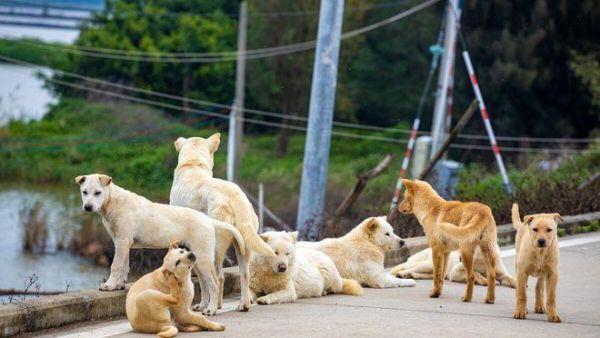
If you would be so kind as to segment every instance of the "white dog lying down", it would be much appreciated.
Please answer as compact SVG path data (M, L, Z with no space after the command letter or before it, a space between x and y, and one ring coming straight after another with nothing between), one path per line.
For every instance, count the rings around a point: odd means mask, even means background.
M362 295L363 289L356 280L343 279L338 272L333 262L324 254L316 250L296 248L297 232L290 233L269 231L261 234L262 239L275 251L276 257L269 257L257 254L253 256L250 262L250 287L252 300L264 305L294 302L299 298L319 297L331 293L338 293L352 295ZM257 295L262 297L256 299Z
M203 297L208 298L210 292L210 303L207 309L202 309L205 314L214 315L217 309L217 279L214 265L216 241L215 236L215 228L229 231L235 238L242 251L246 252L244 242L238 230L230 224L210 218L201 212L188 208L154 203L143 197L119 187L113 183L111 177L104 175L94 174L75 177L75 182L80 185L83 209L88 212L96 212L101 215L104 226L114 242L115 252L109 279L100 286L100 290L124 289L129 269L129 248L168 248L171 240L187 240L198 258L193 268L199 279Z
M133 329L138 332L149 333L155 333L160 337L173 337L179 332L178 328L183 331L190 332L203 330L220 331L224 330L224 325L210 321L200 314L193 313L190 309L194 294L194 289L191 279L191 269L194 265L196 257L185 243L178 241L173 241L170 246L162 266L150 273L145 275L135 282L128 292L126 299L126 311L127 317ZM173 321L177 326L173 325Z
M411 255L406 262L396 266L390 270L391 274L400 278L428 279L432 279L433 274L432 253L431 249L428 248ZM449 256L445 277L448 280L456 282L466 283L466 271L460 259L460 253L457 251L452 251ZM486 269L486 264L480 251L479 247L477 247L474 256L474 271L475 283L483 286L487 286ZM496 278L499 283L503 285L515 288L516 284L516 280L507 271L500 257L499 248L497 246Z
M323 240L319 242L299 242L297 247L316 249L328 255L333 261L342 277L356 280L363 285L374 288L383 288L413 286L417 283L412 279L399 279L386 273L384 267L385 251L401 248L405 242L393 232L393 228L387 221L385 216L379 217L371 217L365 220L343 237Z

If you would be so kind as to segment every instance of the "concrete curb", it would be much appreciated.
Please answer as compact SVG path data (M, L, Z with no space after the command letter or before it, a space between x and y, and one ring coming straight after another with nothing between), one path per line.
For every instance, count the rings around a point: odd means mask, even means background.
M17 303L0 305L0 336L5 337L27 332L58 327L83 321L105 319L125 315L125 306L126 290L110 292L105 292L97 290L84 290L57 295L25 300ZM389 267L394 266L403 262L411 255L429 246L425 236L405 239L406 243L405 247L386 254L384 266ZM240 292L238 267L225 268L225 295ZM600 219L600 212L575 216L566 216L561 226L565 227L568 233L580 223L584 223ZM515 233L512 224L498 225L498 235L499 239L511 240ZM198 283L195 282L196 292L196 298L199 298Z
M125 308L126 290L107 292L94 289L73 292L52 296L30 299L10 304L0 305L0 336L5 337L23 333L58 327L84 321L112 318L125 315ZM237 267L225 268L225 281L224 294L239 293L240 289ZM199 298L198 282L194 282L196 289L195 297ZM127 288L132 285L128 283Z

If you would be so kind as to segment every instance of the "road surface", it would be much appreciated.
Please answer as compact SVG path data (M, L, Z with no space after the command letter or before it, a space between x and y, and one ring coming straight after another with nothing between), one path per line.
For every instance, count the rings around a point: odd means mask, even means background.
M545 314L533 314L535 281L530 279L528 291L528 308L530 312L527 320L516 320L512 318L515 302L513 289L502 286L497 287L496 303L492 305L484 304L485 287L476 286L473 303L463 303L459 301L466 284L446 282L440 299L430 299L427 295L432 282L428 280L417 281L417 287L392 289L366 289L365 296L359 297L333 295L319 298L301 300L293 304L262 306L253 306L249 313L241 313L233 310L235 300L229 300L220 314L212 318L227 325L224 332L179 333L178 337L327 337L519 337L600 337L600 233L561 238L560 279L558 288L557 309L564 323L558 324L547 322ZM111 321L93 322L33 334L29 336L81 338L96 337L152 337L152 335L134 334L125 318ZM514 274L514 250L506 249L503 253L503 259L510 272Z

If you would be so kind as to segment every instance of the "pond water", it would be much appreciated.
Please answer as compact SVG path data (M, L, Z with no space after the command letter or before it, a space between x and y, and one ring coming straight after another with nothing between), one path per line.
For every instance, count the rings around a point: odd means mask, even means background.
M0 289L23 289L28 278L36 274L41 291L65 291L68 285L69 290L97 288L104 278L108 276L109 271L108 267L100 267L92 261L70 253L68 249L60 249L61 243L67 240L80 225L76 224L76 220L66 217L70 214L81 213L77 202L78 194L57 191L53 189L41 189L30 186L0 185L0 253ZM25 252L24 247L26 235L26 225L24 220L31 211L43 214L47 228L47 238L44 250L38 248L30 252ZM8 299L4 296L3 301Z

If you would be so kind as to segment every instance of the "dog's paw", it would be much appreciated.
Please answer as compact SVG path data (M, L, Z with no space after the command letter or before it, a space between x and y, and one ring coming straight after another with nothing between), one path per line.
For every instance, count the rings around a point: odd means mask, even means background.
M413 287L416 285L416 281L413 279L400 279L400 281L398 285L400 287Z
M249 311L250 307L250 304L245 304L245 303L240 301L237 305L236 308L237 311L240 312L245 312Z
M544 306L542 305L535 305L535 313L539 313L541 314L546 313L546 310Z
M413 277L411 273L409 272L403 271L396 273L395 277L402 279L412 279Z
M197 304L193 306L192 305L192 310L196 312L203 312L208 306L204 304L200 303L201 304Z
M516 319L526 319L527 311L525 310L516 310L514 313L513 318Z
M113 291L119 289L116 283L111 283L105 282L107 283L102 283L99 288L99 290L104 291ZM124 286L123 284L123 288L124 290Z
M205 308L201 311L203 315L208 316L212 316L216 315L218 309L214 308L215 309L208 307L206 308Z
M548 321L556 323L560 323L561 321L561 320L560 316L556 313L554 314L549 314L548 317Z
M441 295L441 291L437 289L431 289L429 293L429 297L432 298L437 298Z
M495 298L487 298L484 300L485 304L494 304L495 302Z
M212 331L224 331L225 329L225 325L219 323L215 323L215 325L212 329Z
M256 302L261 305L268 305L273 304L273 302L271 298L267 296L262 296L257 299Z
M471 302L471 298L465 296L461 296L461 301L464 302Z

